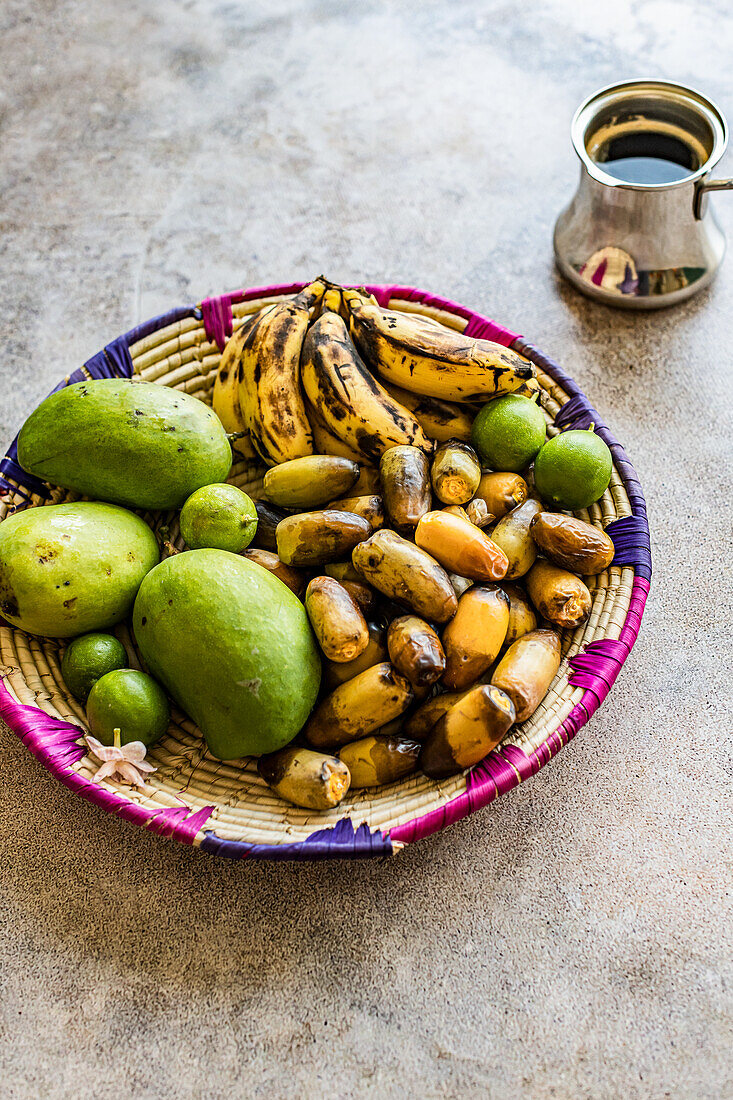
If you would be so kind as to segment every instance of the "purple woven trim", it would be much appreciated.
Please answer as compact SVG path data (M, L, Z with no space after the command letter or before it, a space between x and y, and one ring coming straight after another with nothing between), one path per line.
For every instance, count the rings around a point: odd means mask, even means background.
M555 423L562 429L571 429L585 430L597 422L598 414L583 393L574 396L560 409L555 418Z
M568 677L569 683L576 687L581 687L596 697L598 707L616 679L629 651L629 647L620 641L609 639L599 639L588 644L582 652L570 659L569 663L572 670Z
M199 307L188 305L189 306L178 307L138 325L124 334L123 338L129 347L152 333L187 317L194 317L201 318L201 311Z
M194 306L178 307L136 326L107 345L83 365L93 378L133 377L134 369L129 350L130 346L154 332L184 318L201 316L199 308ZM66 384L84 379L84 375L77 372L57 388L62 388Z
M201 303L201 312L207 339L216 344L220 351L223 351L227 339L232 333L233 318L230 299L226 295L221 297L204 299Z
M296 293L308 284L303 282L295 283L239 290L218 296L202 300L200 308L206 334L209 341L216 344L220 351L223 351L226 341L233 331L233 319L232 304L264 297L292 294Z
M409 843L430 835L458 821L486 805L519 784L522 779L532 774L532 768L528 756L516 747L512 746L503 751L495 750L468 773L465 791L445 805L390 830L389 836L393 842Z
M623 664L637 639L650 586L646 578L636 577L632 589L632 595L624 626L618 640L603 639L590 643L583 652L570 659L571 671L568 680L573 686L584 688L584 694L580 702L571 712L561 725L535 753L540 766L548 762L564 745L568 743L597 710L613 685Z
M164 808L152 811L129 800L122 795L106 790L73 770L73 766L85 755L85 749L76 743L85 732L78 726L53 718L37 708L17 704L0 677L0 715L35 757L61 782L75 793L123 819L150 829L157 834L192 844L213 811L213 806L206 807L194 812L183 803L180 808Z
M555 421L562 427L588 427L592 421L595 426L595 431L608 445L612 453L614 463L623 481L634 515L646 518L646 504L638 477L622 446L605 425L597 411L590 403L574 381L562 370L556 362L545 355L525 340L519 339L513 345L514 349L528 358L557 381L571 397L558 413Z
M572 669L568 680L573 686L582 687L593 694L596 700L595 705L590 700L590 714L594 713L615 681L638 636L644 608L650 588L649 581L636 577L632 591L632 597L623 629L618 640L605 638L589 643L582 652L571 658L568 662Z
M648 525L645 516L631 516L614 521L605 528L606 533L610 536L615 546L614 565L633 565L636 573L650 581L652 576L652 561L649 540Z
M313 833L304 841L291 844L279 845L252 844L221 839L212 832L206 831L200 843L201 849L213 854L236 859L256 858L277 861L305 861L335 858L366 858L391 855L394 849L389 838L379 831L371 832L365 823L354 830L350 818L343 818L332 828L320 830Z
M510 790L519 783L520 777L516 769L508 760L495 750L481 762L472 769L468 776L467 783L467 793L482 793L490 784L496 789L491 792L489 801Z
M475 313L463 333L469 337L488 340L508 347L520 336L493 321L481 318Z
M79 382L88 381L88 376L85 372L85 368L78 368L69 375L64 378L61 382L57 384L51 392L51 394L58 392L68 386Z
M478 339L485 339L508 346L521 337L493 321L478 314L459 304L446 299L434 296L420 289L392 285L386 286L370 286L365 287L375 297L380 305L386 308L392 298L420 302L433 308L445 310L462 317L468 321L464 335Z
M5 494L18 494L26 501L30 500L30 494L35 494L46 500L50 494L48 486L23 470L17 462L17 436L8 449L8 453L0 462L0 498ZM23 489L18 489L12 482L17 482Z
M497 750L513 767L520 777L522 782L528 779L539 770L539 765L529 756L516 746L512 745L506 745Z
M84 364L84 368L94 379L123 377L132 378L133 368L126 335L117 338L96 354Z

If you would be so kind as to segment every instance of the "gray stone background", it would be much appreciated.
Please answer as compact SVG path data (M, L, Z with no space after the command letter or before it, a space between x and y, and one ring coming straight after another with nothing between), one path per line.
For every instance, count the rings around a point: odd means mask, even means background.
M338 280L408 282L462 301L524 332L575 376L626 446L646 488L657 574L638 646L602 710L551 766L498 803L386 863L311 865L231 864L167 842L106 816L61 788L0 726L1 1070L3 1094L13 1097L486 1097L506 1099L730 1098L730 788L723 785L730 711L731 259L712 290L673 312L637 317L590 304L559 284L551 265L551 223L577 181L568 128L574 107L594 87L624 77L655 74L700 85L733 116L733 20L723 0L625 2L433 0L240 0L2 0L0 7L0 220L0 438L4 444L57 380L130 325L176 304L235 287L327 274ZM733 232L733 195L713 199L729 235Z

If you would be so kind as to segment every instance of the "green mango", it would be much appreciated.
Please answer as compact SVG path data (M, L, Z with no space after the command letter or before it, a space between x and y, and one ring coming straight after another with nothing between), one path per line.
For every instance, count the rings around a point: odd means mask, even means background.
M290 742L303 725L317 697L320 680L320 658L304 607L288 587L263 567L231 552L209 548L188 551L166 559L144 579L135 602L133 624L137 645L149 669L200 728L214 757L230 759L273 752Z
M93 502L78 502L26 509L8 516L0 525L0 614L9 622L32 634L54 637L72 637L89 632L108 629L127 617L142 579L159 561L158 545L153 532L143 520L125 509L112 505Z
M191 493L204 485L226 481L233 460L225 429L210 407L188 394L159 384L122 379L103 379L73 384L47 397L25 422L18 437L18 462L24 470L40 479L95 499L142 509L170 509L180 507Z

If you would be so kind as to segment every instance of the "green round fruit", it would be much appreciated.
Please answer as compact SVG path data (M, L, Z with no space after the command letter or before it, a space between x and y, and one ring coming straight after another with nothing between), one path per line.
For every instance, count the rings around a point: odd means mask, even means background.
M104 378L70 384L48 396L24 423L17 440L18 462L24 470L53 485L64 487L97 501L107 501L138 509L163 510L178 508L196 488L228 477L233 455L223 425L212 409L194 395L159 383L123 378Z
M533 460L545 441L546 430L544 415L538 405L528 398L511 394L493 400L484 406L474 420L471 433L471 441L481 460L482 464L496 471L518 472L526 468Z
M90 633L76 638L66 647L61 665L62 677L73 696L81 702L85 703L94 684L102 677L112 671L126 668L128 663L125 649L121 642L112 635L100 633Z
M0 524L0 615L25 632L49 637L70 638L93 632L108 631L127 616L143 577L159 560L159 548L153 531L142 519L126 509L94 501L87 501L29 508L10 515Z
M167 729L170 719L170 708L166 694L160 686L151 676L137 670L124 669L108 672L94 684L88 697L86 714L91 733L105 745L113 745L115 728L120 730L120 743L124 745L134 741L140 741L148 747L158 740Z
M200 549L168 557L150 576L139 591L133 614L134 633L140 652L152 673L202 731L212 755L225 760L273 752L289 743L303 726L318 696L321 667L318 647L302 603L286 585L266 569L245 557L214 549Z
M608 486L612 470L612 455L606 443L591 430L571 430L557 435L546 443L537 456L534 466L534 476L536 489L544 500L566 510L575 511L586 508L601 497Z
M249 496L233 485L225 484L211 484L195 491L184 503L180 517L180 528L182 537L191 549L213 548L239 554L249 545L255 534L258 520L255 506Z

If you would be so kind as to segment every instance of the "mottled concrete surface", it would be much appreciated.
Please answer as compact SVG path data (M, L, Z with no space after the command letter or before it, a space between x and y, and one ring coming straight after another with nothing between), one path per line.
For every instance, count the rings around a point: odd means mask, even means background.
M671 313L634 317L589 304L559 284L551 265L551 226L577 177L567 129L574 106L593 87L627 76L655 73L701 85L733 115L733 22L726 4L674 0L606 5L550 2L274 0L3 1L0 10L0 151L2 179L0 293L0 438L5 442L52 384L116 334L166 307L236 286L309 277L323 269L337 279L406 281L461 300L528 334L578 379L625 444L645 486L653 529L656 579L639 643L602 711L551 767L489 809L385 863L330 865L233 865L166 842L105 816L58 785L3 726L0 779L2 936L1 1092L12 1097L477 1097L537 1099L730 1098L730 789L724 786L730 707L730 413L733 259L710 292ZM733 233L733 196L714 199L729 234Z

